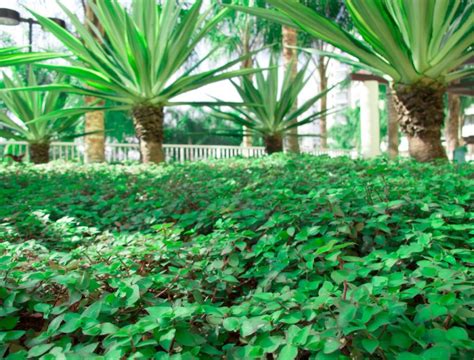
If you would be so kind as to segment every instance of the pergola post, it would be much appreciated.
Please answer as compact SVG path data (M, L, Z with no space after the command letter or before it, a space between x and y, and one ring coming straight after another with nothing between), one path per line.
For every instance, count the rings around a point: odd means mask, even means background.
M361 149L361 155L365 158L372 158L381 154L380 147L380 132L379 109L378 105L379 99L379 86L378 81L373 80L362 81L362 89L360 99L360 115Z

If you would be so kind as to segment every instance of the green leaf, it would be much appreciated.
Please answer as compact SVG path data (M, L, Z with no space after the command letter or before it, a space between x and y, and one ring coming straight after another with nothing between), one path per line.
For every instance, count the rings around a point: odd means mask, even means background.
M54 343L52 344L43 344L37 345L31 348L28 352L28 357L38 357L44 354L52 348L55 344Z
M223 325L224 329L228 331L235 331L239 330L240 326L240 319L234 317L224 318Z
M447 308L443 306L436 304L429 304L431 305L422 306L421 305L415 318L416 323L417 322L423 322L434 319L447 314L448 312Z
M281 336L271 336L268 334L263 334L259 336L258 336L255 342L255 345L260 347L263 349L264 353L272 353L276 351L282 344L286 344L286 340Z
M280 320L280 322L288 324L295 324L299 322L303 319L303 315L302 312L297 311L284 315Z
M175 329L171 329L166 333L160 336L160 344L165 350L169 352L170 350L171 345L174 339L176 332L176 330Z
M459 341L468 340L469 338L469 336L467 332L464 328L458 327L453 327L447 330L447 338L451 341Z
M81 327L82 322L80 317L74 317L68 320L65 320L65 324L61 327L60 327L58 331L64 333L72 333Z
M243 337L247 337L257 332L258 330L267 325L267 321L264 320L260 318L251 318L243 321L241 325L241 334Z
M365 350L371 354L373 354L378 347L379 346L379 342L377 339L373 338L369 339L362 339L362 345Z
M19 320L19 317L9 316L5 317L0 319L0 330L10 330L14 329Z
M323 340L323 345L324 343L323 350L324 354L329 354L333 353L338 350L341 346L339 339L335 338L328 338Z
M21 330L11 330L13 331L0 332L0 341L8 342L17 340L21 338L25 333L25 331Z
M421 356L411 353L407 352L403 352L403 353L398 354L396 358L398 360L422 360L425 359Z
M280 360L292 360L296 358L298 354L298 349L296 346L287 344L283 347L280 352L277 359Z

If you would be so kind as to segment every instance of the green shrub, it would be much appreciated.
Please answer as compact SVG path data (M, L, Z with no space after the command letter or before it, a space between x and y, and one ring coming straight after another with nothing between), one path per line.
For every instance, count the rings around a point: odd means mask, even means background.
M123 358L198 359L471 359L474 354L471 329L474 324L473 299L473 167L435 166L411 162L355 161L343 158L280 155L256 160L239 159L157 167L53 164L40 167L1 167L0 250L0 356L9 359L37 358L50 359L119 359Z

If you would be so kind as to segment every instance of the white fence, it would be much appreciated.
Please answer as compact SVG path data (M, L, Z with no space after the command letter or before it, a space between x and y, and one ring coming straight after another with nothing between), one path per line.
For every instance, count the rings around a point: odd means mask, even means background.
M246 157L260 157L264 155L265 151L263 147L252 147L208 145L163 144L167 162L173 162L196 161L198 160L228 158L239 156ZM50 150L50 159L55 160L76 161L80 162L84 160L84 144L80 143L64 142L52 142ZM139 161L140 157L138 144L107 143L105 151L106 159L109 162ZM27 142L16 141L0 142L0 158L6 154L19 155L25 154L24 161L29 161L29 151ZM316 155L328 155L332 157L347 156L355 159L360 156L357 150L328 150L301 148L301 152ZM466 156L466 161L474 161L474 154L471 153ZM408 156L408 152L400 152L400 156L404 157Z
M166 160L172 162L194 161L213 158L217 159L222 158L229 158L238 156L249 157L259 157L264 155L265 151L263 147L216 146L212 145L198 145L166 144L164 146ZM65 142L52 142L50 149L50 160L84 161L84 145L79 143ZM138 144L130 144L108 143L105 150L107 162L139 161L140 157ZM20 155L25 154L25 160L29 161L29 147L27 142L0 142L0 155L10 154L15 155Z
M238 156L247 157L260 157L264 155L265 151L263 147L220 146L214 145L194 145L172 144L164 144L164 148L166 160L170 162L175 162L194 161L206 159L212 159L229 158ZM80 143L64 142L52 142L50 150L50 160L84 161L84 145ZM129 144L107 143L105 152L107 161L112 162L137 161L140 159L138 144ZM25 142L10 142L0 142L0 155L9 154L18 155L25 154L25 161L29 160L28 144ZM302 149L303 152L315 155L328 155L332 157L341 156L348 156L355 158L358 156L357 151L345 150L330 150L324 151L316 149Z

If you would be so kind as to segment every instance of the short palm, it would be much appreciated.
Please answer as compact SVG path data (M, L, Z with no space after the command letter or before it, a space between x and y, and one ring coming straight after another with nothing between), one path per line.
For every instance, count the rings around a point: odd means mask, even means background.
M35 163L48 162L49 150L51 141L74 137L73 131L79 123L81 114L85 111L77 106L77 100L61 92L40 92L42 93L23 91L24 92L8 91L10 89L28 86L38 86L34 74L30 72L28 81L26 84L15 71L12 78L3 74L4 91L0 92L0 99L6 106L8 112L0 112L0 137L11 140L26 141L29 145L31 160ZM59 78L57 82L63 79Z
M237 104L233 106L234 112L226 112L214 107L215 115L221 118L229 120L244 126L246 130L263 137L267 153L283 151L283 137L288 134L289 130L312 122L327 112L314 112L308 115L307 111L311 110L317 101L327 94L332 88L320 93L301 104L296 106L298 98L311 76L307 76L308 65L304 66L295 76L289 66L280 82L280 69L276 61L272 57L266 77L262 72L256 74L253 81L248 77L243 77L241 84L231 81L239 94L243 105ZM297 119L304 116L301 120Z

